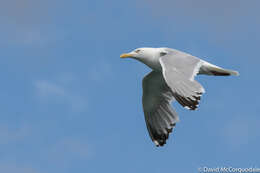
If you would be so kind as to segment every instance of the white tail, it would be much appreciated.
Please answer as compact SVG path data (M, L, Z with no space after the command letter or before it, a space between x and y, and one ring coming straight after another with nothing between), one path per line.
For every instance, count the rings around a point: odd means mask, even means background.
M205 61L203 61L201 68L200 66L199 74L213 75L218 76L228 76L230 75L239 76L239 72L237 71L226 69L224 69L215 65L209 63Z

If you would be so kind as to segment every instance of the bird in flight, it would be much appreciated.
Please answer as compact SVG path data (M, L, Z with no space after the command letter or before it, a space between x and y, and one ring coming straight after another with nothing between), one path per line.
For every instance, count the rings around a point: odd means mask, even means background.
M228 76L233 75L237 76L240 74L236 71L225 69L209 63L196 57L181 51L169 48L138 48L129 53L121 54L120 58L133 58L145 64L153 70L144 77L142 82L143 92L142 101L147 129L152 140L156 146L163 146L168 138L179 119L178 115L175 110L171 106L171 102L175 100L184 107L190 110L197 110L201 96L205 91L202 85L194 79L195 76L200 74L217 76Z

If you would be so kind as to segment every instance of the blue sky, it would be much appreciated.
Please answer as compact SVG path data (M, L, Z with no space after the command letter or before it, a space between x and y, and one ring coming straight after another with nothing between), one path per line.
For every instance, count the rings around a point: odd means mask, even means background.
M170 172L196 172L198 167L203 166L213 167L220 166L247 167L260 167L259 149L260 139L259 126L260 122L259 111L259 52L260 33L259 8L260 2L256 0L244 1L246 0L213 1L199 0L195 2L191 0L177 1L168 0L96 1L83 0L75 1L48 0L44 1L34 0L11 0L0 3L0 55L1 59L0 68L1 87L0 94L0 172L11 173L31 173L112 172L117 173L149 172L153 173ZM201 76L197 78L203 85L206 91L198 110L193 112L184 109L175 102L174 105L180 117L180 121L164 148L156 148L149 138L145 125L141 102L142 88L141 84L143 76L151 70L135 60L120 60L119 55L135 48L144 47L169 47L185 51L210 62L223 67L237 70L242 74L238 77L219 77Z

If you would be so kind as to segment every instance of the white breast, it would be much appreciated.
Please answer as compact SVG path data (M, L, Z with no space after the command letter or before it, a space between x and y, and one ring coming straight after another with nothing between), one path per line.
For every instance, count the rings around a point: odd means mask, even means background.
M159 57L148 57L150 58L142 59L141 62L145 64L149 67L154 70L161 71L161 66L159 61Z

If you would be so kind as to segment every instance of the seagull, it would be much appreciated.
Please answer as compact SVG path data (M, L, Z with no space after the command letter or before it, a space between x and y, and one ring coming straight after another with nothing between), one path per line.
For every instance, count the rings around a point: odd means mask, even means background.
M166 144L166 141L179 119L178 115L175 110L171 106L171 102L175 100L184 107L190 110L197 110L202 95L205 91L202 85L194 79L196 75L205 74L203 75L221 76L240 75L237 71L230 70L219 67L196 57L184 52L175 49L167 48L152 48L147 47L143 48L138 48L129 53L124 53L120 55L120 58L133 58L143 63L153 70L145 76L142 81L143 92L142 101L146 125L151 139L157 147Z

